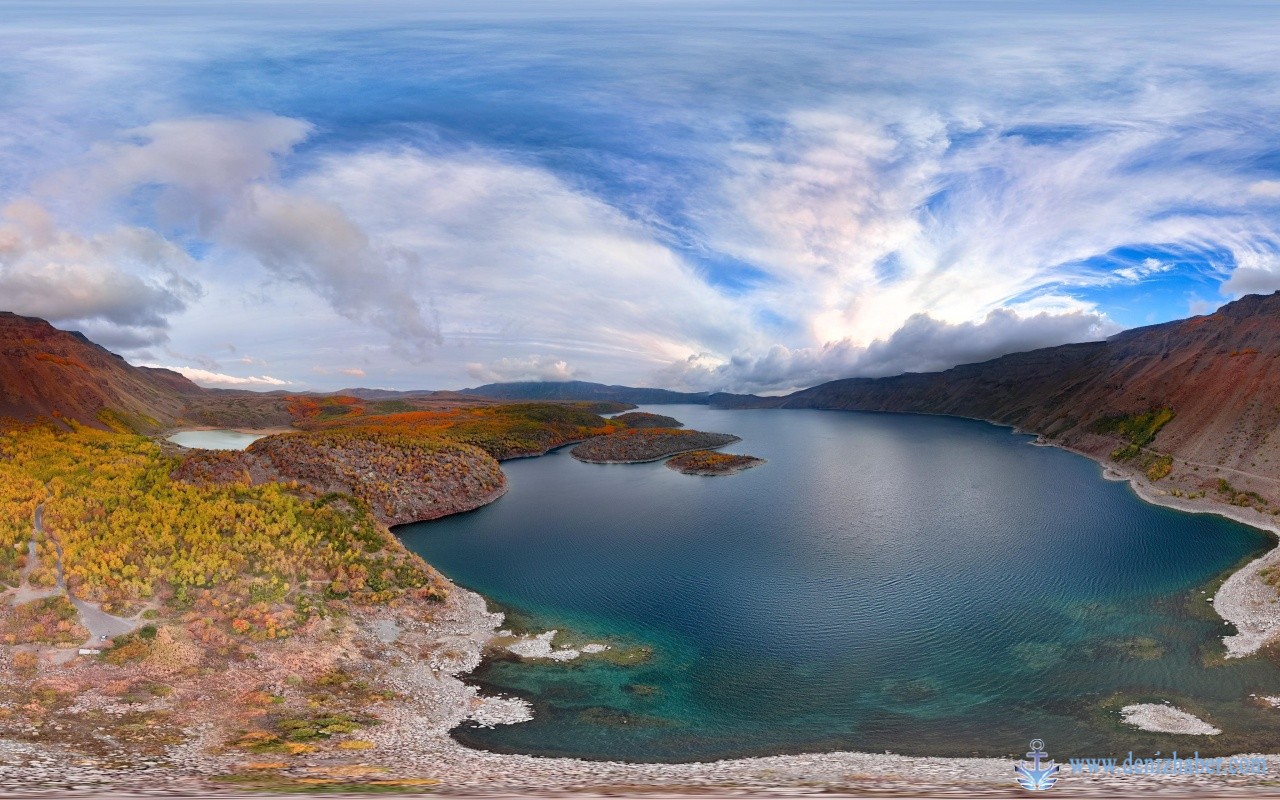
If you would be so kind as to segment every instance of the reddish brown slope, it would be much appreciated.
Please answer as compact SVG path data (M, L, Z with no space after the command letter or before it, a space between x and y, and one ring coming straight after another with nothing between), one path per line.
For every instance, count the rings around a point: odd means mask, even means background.
M1203 465L1196 476L1228 477L1237 486L1247 486L1280 500L1280 374L1280 293L1267 296L1250 295L1227 305L1214 314L1125 332L1105 342L1069 345L1010 355L980 364L964 365L940 373L912 374L880 379L853 379L830 382L769 403L777 406L952 414L996 421L1046 435L1065 445L1103 457L1118 445L1115 438L1094 433L1093 426L1104 415L1138 413L1157 406L1171 407L1177 416L1161 430L1152 447L1186 462L1174 470L1190 472L1193 464Z
M103 409L115 410L126 423L142 429L167 425L180 417L188 397L204 391L176 372L133 367L120 357L89 341L80 334L60 330L42 320L0 311L0 417L27 420L56 415L103 427Z

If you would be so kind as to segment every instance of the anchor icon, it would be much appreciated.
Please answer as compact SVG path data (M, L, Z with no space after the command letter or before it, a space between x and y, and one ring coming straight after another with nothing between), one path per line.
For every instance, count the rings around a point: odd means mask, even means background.
M1033 739L1030 743L1031 751L1024 755L1033 762L1028 766L1025 761L1014 766L1019 784L1024 788L1031 791L1043 791L1051 788L1056 784L1059 767L1051 759L1043 767L1041 761L1048 757L1044 750L1045 746L1043 741L1039 739Z

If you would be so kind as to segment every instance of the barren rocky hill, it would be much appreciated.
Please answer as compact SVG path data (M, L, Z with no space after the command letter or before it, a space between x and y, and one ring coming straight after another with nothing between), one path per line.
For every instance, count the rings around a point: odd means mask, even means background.
M205 391L179 374L170 371L135 367L78 333L59 330L43 320L0 311L0 416L24 420L56 415L100 426L105 425L104 408L114 411L126 425L143 429L164 426L181 416L189 398Z

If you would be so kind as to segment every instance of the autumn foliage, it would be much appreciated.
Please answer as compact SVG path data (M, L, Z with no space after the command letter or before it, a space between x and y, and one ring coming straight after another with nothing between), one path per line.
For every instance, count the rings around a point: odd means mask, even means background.
M403 596L441 596L435 574L396 540L357 499L343 496L312 498L291 483L195 485L170 478L179 461L144 437L104 432L74 425L68 433L43 425L0 433L0 482L3 519L16 521L3 530L14 542L29 538L33 508L42 501L49 539L41 543L40 572L51 573L60 547L67 588L74 594L118 611L156 599L180 608L203 604L218 613L205 615L239 635L285 636L293 622L333 598L350 598L358 602L387 602ZM52 575L32 575L34 583L50 583Z
M82 642L90 635L78 622L78 612L68 599L61 594L32 601L15 607L0 607L0 642L7 645L24 644L47 644L70 645Z
M658 460L679 453L718 447L739 441L739 437L733 435L681 429L646 428L642 429L625 429L612 434L592 439L577 446L570 453L579 460L596 463L634 463Z
M721 453L708 450L699 450L675 456L667 461L667 466L684 474L697 475L728 475L763 464L763 459L747 455Z

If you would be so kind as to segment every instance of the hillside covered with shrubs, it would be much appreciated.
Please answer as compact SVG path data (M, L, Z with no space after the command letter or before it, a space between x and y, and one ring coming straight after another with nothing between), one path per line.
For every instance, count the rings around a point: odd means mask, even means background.
M504 493L506 484L498 460L542 454L552 448L614 430L616 425L580 408L555 404L521 404L441 411L415 411L367 414L351 411L352 405L333 403L334 413L310 415L309 430L263 438L242 452L194 451L186 456L173 477L195 485L296 483L315 496L336 493L358 497L383 524L392 525L431 519L480 507Z
M570 453L578 460L594 463L636 463L659 460L675 454L720 447L739 441L739 437L730 434L714 433L681 429L643 428L639 429L627 429L589 440L575 447Z
M27 566L32 587L54 587L59 563L69 592L117 614L129 615L149 606L175 612L202 606L218 611L207 623L232 635L286 637L293 626L332 602L385 603L405 597L442 598L444 583L422 560L404 549L359 498L337 494L318 496L292 481L253 483L246 479L196 484L171 478L180 461L145 437L99 431L73 424L68 431L44 423L0 432L0 511L9 557L6 583L12 585ZM43 533L36 537L37 562L28 566L25 545L32 535L35 506L43 508Z

